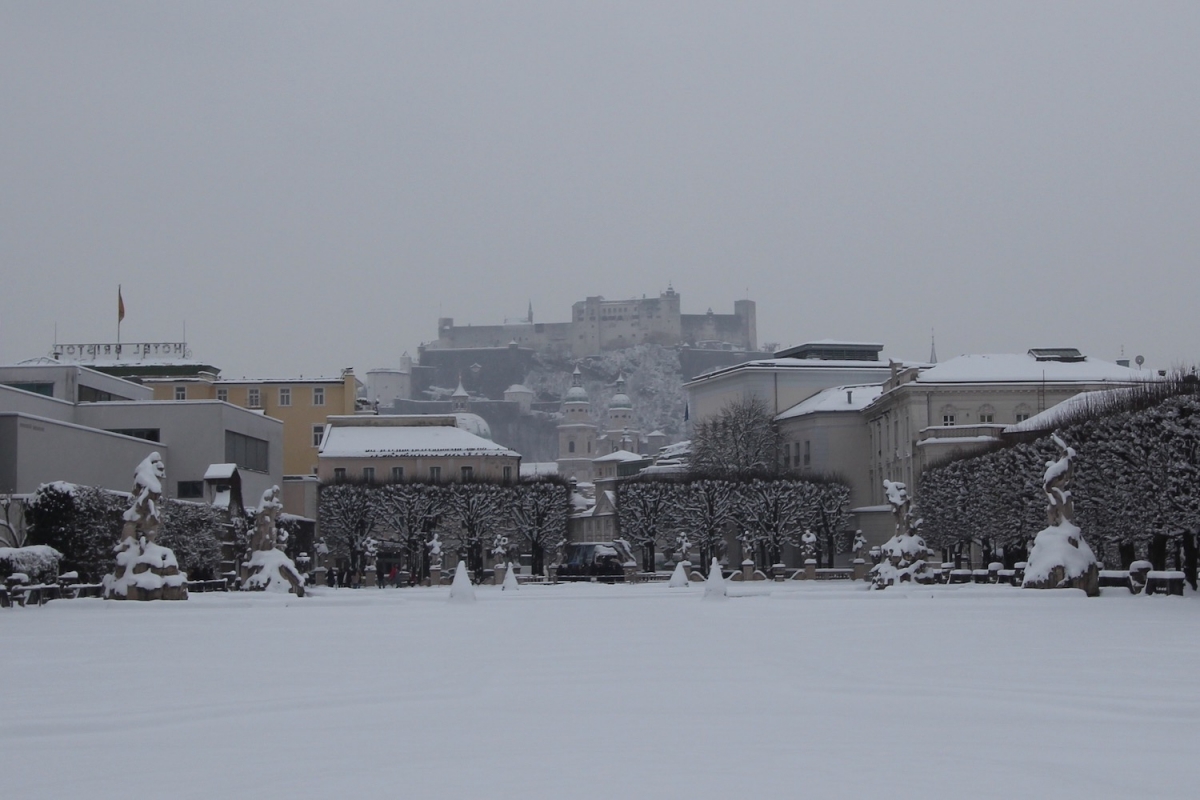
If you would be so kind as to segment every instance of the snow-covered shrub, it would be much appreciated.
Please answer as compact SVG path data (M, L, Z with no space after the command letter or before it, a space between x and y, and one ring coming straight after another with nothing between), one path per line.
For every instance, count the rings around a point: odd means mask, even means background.
M221 540L224 532L223 515L221 511L209 505L184 501L170 500L163 504L161 525L157 538L158 543L174 551L180 569L187 573L191 580L212 580L218 576L222 554Z
M0 547L0 582L15 574L25 574L32 583L53 583L58 577L62 554L50 546L44 545L31 545L18 548Z
M28 512L30 543L49 545L63 554L61 569L78 572L84 581L95 582L111 569L114 547L118 540L123 522L122 516L130 500L127 494L59 482L41 485L30 502Z

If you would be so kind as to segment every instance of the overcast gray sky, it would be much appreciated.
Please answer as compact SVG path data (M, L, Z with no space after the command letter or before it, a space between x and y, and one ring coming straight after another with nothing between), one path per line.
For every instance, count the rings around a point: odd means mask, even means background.
M57 328L59 341L113 341L118 282L125 287L124 340L178 340L185 320L192 351L232 376L314 374L389 365L435 335L438 315L483 325L523 315L530 299L539 321L566 321L577 298L654 295L673 282L687 312L726 311L747 294L758 302L759 341L796 342L829 336L882 342L892 357L925 358L934 327L940 356L1068 345L1105 358L1142 353L1154 367L1197 361L1200 235L1200 3L746 3L455 3L4 2L0 2L0 255L5 301L0 317L0 361L47 354Z

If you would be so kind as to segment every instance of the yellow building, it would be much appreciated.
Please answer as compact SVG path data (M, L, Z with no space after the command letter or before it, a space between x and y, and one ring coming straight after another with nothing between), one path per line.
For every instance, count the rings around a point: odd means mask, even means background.
M267 416L283 422L283 474L288 475L309 475L317 473L319 448L328 416L354 415L357 395L357 382L352 369L345 369L339 378L227 379L208 373L185 377L144 378L142 382L154 390L154 400L219 400L249 409L260 410Z

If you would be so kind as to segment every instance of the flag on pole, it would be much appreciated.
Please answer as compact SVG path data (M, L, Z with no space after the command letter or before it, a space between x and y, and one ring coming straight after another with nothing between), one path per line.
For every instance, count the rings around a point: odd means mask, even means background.
M119 284L118 293L118 323L124 320L125 313L125 309L121 292L121 288Z

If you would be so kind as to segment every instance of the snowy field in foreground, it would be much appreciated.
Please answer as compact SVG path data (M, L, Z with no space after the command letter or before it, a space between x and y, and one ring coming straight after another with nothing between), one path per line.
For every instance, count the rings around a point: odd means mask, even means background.
M97 600L55 601L42 608L0 610L0 672L4 677L0 769L6 796L16 798L418 797L771 798L814 797L1180 797L1194 784L1200 720L1198 598L1141 597L1110 589L1093 601L1080 594L972 586L866 592L860 586L793 584L730 588L762 594L704 603L700 587L570 585L522 588L518 594L481 587L474 605L449 605L446 590L319 590L307 599L260 595L195 595L187 603L114 603Z

